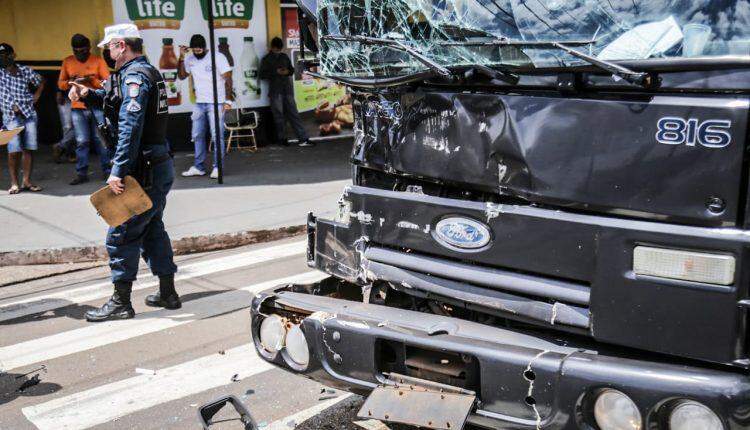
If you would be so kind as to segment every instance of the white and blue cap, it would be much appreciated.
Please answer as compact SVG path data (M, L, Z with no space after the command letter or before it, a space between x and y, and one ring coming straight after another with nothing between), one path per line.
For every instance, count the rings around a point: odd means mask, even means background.
M102 41L97 45L99 48L103 48L110 42L115 39L135 38L140 39L142 38L136 25L128 23L126 24L118 24L105 27L105 35Z

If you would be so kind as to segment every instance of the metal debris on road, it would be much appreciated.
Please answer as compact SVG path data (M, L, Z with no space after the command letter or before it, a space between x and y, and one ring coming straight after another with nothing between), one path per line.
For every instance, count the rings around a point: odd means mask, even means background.
M20 393L31 387L38 385L41 382L39 374L35 374L34 376L27 380L23 382L23 384L16 390Z

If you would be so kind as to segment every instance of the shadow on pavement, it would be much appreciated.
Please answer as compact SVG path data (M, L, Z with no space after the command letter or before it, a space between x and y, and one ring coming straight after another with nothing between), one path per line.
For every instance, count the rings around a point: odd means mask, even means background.
M14 325L47 320L58 318L68 318L78 320L84 320L86 312L97 308L100 304L104 304L109 296L97 300L95 305L83 305L60 299L55 299L55 309L46 310L10 319L4 321L0 321L0 326L5 325ZM231 290L213 290L190 293L180 296L183 304L230 291ZM34 306L44 302L43 300L38 302L28 302L25 306ZM149 289L148 295L158 291L158 287L154 287L153 289ZM147 308L150 310L163 310L160 308ZM140 312L135 315L142 314L145 312ZM144 300L140 298L135 300Z
M43 379L45 375L43 368L39 368L37 372L32 372L29 374L5 373L0 371L0 405L9 403L22 396L31 397L42 396L57 392L63 387L58 384L50 382L45 382Z

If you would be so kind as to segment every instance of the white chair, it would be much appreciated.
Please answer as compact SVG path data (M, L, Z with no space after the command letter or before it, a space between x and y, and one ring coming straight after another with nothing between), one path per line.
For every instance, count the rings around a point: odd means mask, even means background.
M231 109L224 113L224 119L225 127L229 132L226 144L226 153L231 150L233 142L235 150L244 150L253 152L257 151L257 144L254 131L258 126L258 115L256 111L249 109L239 108L241 109ZM239 142L243 139L250 139L251 145L240 146Z

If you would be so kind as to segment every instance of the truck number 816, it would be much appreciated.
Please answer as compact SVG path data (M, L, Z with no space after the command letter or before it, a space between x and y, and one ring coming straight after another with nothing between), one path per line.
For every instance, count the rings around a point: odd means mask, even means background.
M728 146L731 142L731 135L728 130L731 128L731 121L725 120L708 120L701 122L697 119L692 118L687 120L677 117L665 117L658 120L657 127L656 140L660 143L670 145L677 145L684 144L688 146L694 146L697 144L710 148L720 148Z

